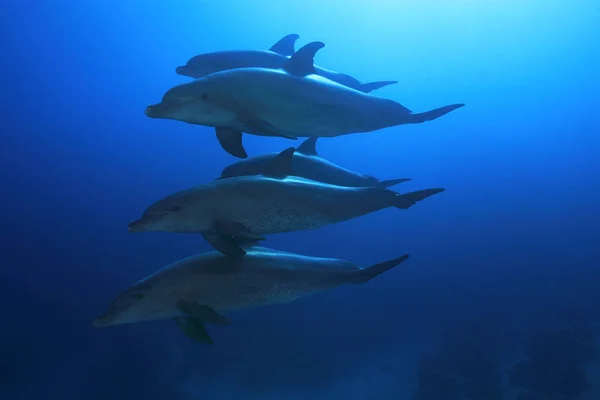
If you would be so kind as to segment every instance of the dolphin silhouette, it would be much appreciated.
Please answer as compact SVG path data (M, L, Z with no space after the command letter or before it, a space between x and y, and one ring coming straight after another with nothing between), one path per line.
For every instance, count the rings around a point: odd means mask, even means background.
M171 264L138 282L118 295L112 302L105 313L94 320L93 325L98 328L144 321L172 319L187 336L200 343L213 344L213 340L205 328L205 323L228 325L231 321L221 314L265 305L290 302L308 295L329 290L344 284L358 284L367 282L408 259L406 255L362 269L355 264L341 259L312 257L259 247L251 247L245 257L226 256L214 251L189 257Z
M218 72L175 87L166 92L160 103L148 106L145 112L148 117L169 119L216 128L217 138L226 151L239 158L246 158L247 154L242 143L242 132L256 135L282 137L293 139L300 137L333 137L341 135L373 131L397 125L421 123L437 119L465 104L455 104L421 113L414 113L395 101L378 97L358 91L315 74L313 63L316 52L324 46L322 42L313 42L303 47L288 60L282 69L242 68Z

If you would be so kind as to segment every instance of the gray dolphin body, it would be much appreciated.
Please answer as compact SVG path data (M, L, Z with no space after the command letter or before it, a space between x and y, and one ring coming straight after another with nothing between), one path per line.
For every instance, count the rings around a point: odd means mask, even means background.
M237 245L236 240L264 240L264 235L318 228L331 224L348 220L389 207L407 209L422 200L445 190L436 188L401 194L379 187L347 187L332 185L291 176L294 147L280 153L261 175L229 178L215 181L176 193L156 202L146 209L141 219L129 224L129 232L152 231L191 233L200 233L217 250L229 255L243 255L244 251Z
M391 100L363 93L315 74L313 63L315 53L325 45L315 41L303 47L288 60L283 69L243 68L218 72L175 87L166 92L160 103L146 107L147 117L169 119L216 128L217 138L225 150L236 157L245 158L247 154L242 145L242 132L264 136L284 137L294 139L301 137L335 137L341 135L373 131L392 126L421 123L434 120L464 105L456 104L421 113L413 113L405 107Z
M411 180L409 178L401 178L381 181L372 176L362 174L349 170L320 157L317 153L316 148L316 142L318 138L312 137L304 141L296 150L293 156L292 170L291 175L307 179L339 186L360 187L373 186L388 187ZM265 169L279 153L270 153L241 160L230 165L222 171L220 179L241 176L260 175Z
M174 319L179 327L192 339L205 343L214 343L204 328L204 323L229 324L228 319L220 314L266 305L289 302L308 295L329 290L344 284L366 282L405 261L408 255L362 269L351 262L339 259L312 257L253 246L244 257L225 256L217 252L209 252L190 257L171 264L135 284L117 296L103 315L94 320L94 326L98 327L165 319Z
M255 67L274 69L281 69L295 52L295 42L300 36L296 34L290 34L280 40L268 50L248 50L222 51L203 54L191 58L185 66L180 66L175 69L177 74L194 78L200 78L216 72L240 68ZM386 81L363 83L349 75L325 69L315 65L315 73L326 78L338 83L366 93L398 82L396 81Z

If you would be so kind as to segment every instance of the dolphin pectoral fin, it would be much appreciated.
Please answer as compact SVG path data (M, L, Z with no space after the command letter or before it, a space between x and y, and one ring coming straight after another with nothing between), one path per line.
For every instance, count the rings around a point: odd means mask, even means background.
M304 141L296 150L299 153L312 156L318 156L318 154L316 150L316 142L318 138L319 137L310 137Z
M373 91L384 87L390 85L398 83L398 81L382 81L378 82L374 82L366 83L361 84L358 90L364 93L369 93Z
M214 233L202 235L208 243L216 250L226 255L239 257L244 256L246 252L243 247L251 247L257 244L258 241L265 240L265 237L253 232L241 223L234 222L223 220L216 220L213 224Z
M408 253L402 256L385 262L379 263L363 269L359 270L354 277L352 282L358 284L365 283L387 271L402 263L408 259Z
M276 157L272 159L262 172L262 175L273 178L282 179L287 176L292 174L293 162L293 155L296 150L293 146L279 153Z
M238 121L247 127L250 131L262 134L268 136L288 138L288 139L297 140L298 138L278 131L276 128L269 123L263 120L249 118L243 115L238 115Z
M421 113L412 114L408 123L421 123L434 120L443 116L455 110L464 106L466 104L456 104L452 105L446 106L425 112Z
M184 300L180 300L176 303L178 310L190 316L203 322L208 322L216 324L227 325L231 323L227 318L219 314L210 307L205 305L198 305L197 303Z
M379 182L375 185L383 188L387 188L398 184L406 182L411 180L411 178L398 178L400 179L395 179L379 181Z
M276 53L280 54L284 56L292 56L295 52L295 43L299 38L299 34L289 34L281 39L270 48L269 50Z
M210 234L204 234L203 237L208 242L211 247L225 255L232 256L240 257L245 255L246 251L238 245L235 241L230 235Z
M264 238L258 239L254 238L250 238L241 236L238 236L233 238L234 241L236 245L245 250L259 245L261 241L266 239Z
M394 202L393 206L400 209L407 209L411 207L416 204L416 203L436 194L443 192L446 189L442 188L436 188L432 189L427 189L408 193L404 194L397 194Z
M176 317L175 321L180 330L187 336L193 340L200 343L207 344L214 344L213 340L206 330L203 322L199 320L194 318L184 317Z
M321 42L311 42L301 48L287 61L283 67L285 71L292 75L299 76L305 76L315 73L314 64L314 59L316 52L325 46L325 44Z
M243 146L242 139L242 132L238 131L231 130L226 128L216 128L216 135L219 142L224 150L235 157L240 158L247 158L248 156Z

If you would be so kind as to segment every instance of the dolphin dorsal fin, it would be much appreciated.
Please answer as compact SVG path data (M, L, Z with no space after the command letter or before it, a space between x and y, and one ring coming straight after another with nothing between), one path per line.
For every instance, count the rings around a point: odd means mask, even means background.
M325 46L323 42L311 42L300 49L287 61L283 67L285 71L292 75L300 76L304 76L315 73L314 64L314 59L316 52Z
M318 138L319 137L310 137L304 141L296 150L298 152L307 155L314 156L318 156L316 149L316 142Z
M262 174L267 177L282 179L289 175L291 175L292 171L292 162L294 153L296 149L293 147L291 147L281 152L267 165Z
M278 54L286 56L292 56L295 52L295 43L299 38L299 34L289 34L281 39L272 46L269 50Z

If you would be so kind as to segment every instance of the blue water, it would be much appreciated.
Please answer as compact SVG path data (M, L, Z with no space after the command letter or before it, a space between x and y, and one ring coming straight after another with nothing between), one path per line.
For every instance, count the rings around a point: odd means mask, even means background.
M0 225L0 399L370 399L452 400L466 398L450 386L428 396L419 392L435 386L418 372L425 353L443 358L449 371L468 363L475 386L493 387L492 394L480 394L477 400L514 399L523 390L511 383L507 370L526 357L526 349L541 333L554 334L564 328L577 329L594 338L600 327L600 190L600 117L598 95L600 91L600 4L595 0L560 0L298 1L56 1L8 0L1 12ZM145 106L159 101L166 89L189 80L173 71L195 54L226 49L266 49L289 32L300 34L299 46L317 39L326 43L315 59L320 66L351 74L362 81L399 80L398 84L373 92L420 111L462 101L467 106L433 122L319 141L320 155L348 168L385 179L408 176L414 179L396 190L444 187L448 190L404 212L392 208L322 229L270 236L265 245L308 255L345 258L365 266L409 252L407 263L367 284L341 288L284 305L260 308L236 314L232 326L210 328L217 344L205 347L189 340L168 321L94 329L91 322L120 290L172 261L210 248L201 237L162 233L130 234L126 228L150 203L171 193L215 178L234 158L222 151L210 128L145 117ZM250 155L280 150L298 142L247 135L244 140ZM600 397L600 366L592 357L576 367L585 370L589 387L580 399ZM553 384L571 373L567 370L549 375L537 391L549 397ZM465 355L492 361L488 370Z

